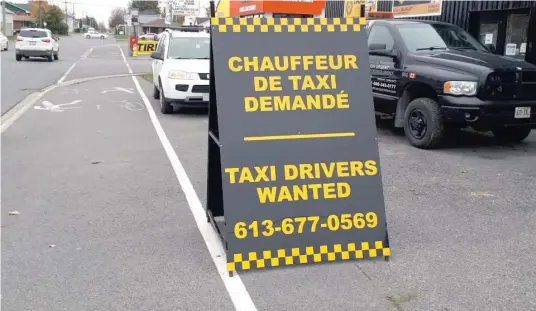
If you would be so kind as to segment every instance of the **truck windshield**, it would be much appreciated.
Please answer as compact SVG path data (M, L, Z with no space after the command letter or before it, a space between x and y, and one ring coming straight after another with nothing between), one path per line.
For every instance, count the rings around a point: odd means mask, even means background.
M488 52L488 50L466 32L460 28L454 26L441 24L432 24L417 23L413 24L406 24L396 25L408 49L412 51L433 50L444 50L448 49L469 50L477 50L483 52Z
M168 58L179 59L209 59L210 55L210 42L209 38L197 37L192 37L186 38L172 38L169 45Z

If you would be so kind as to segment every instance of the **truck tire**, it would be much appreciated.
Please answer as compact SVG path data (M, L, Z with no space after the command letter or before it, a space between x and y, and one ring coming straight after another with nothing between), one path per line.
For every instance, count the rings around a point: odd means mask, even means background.
M527 127L497 127L492 129L492 132L497 140L501 142L512 143L517 143L522 141L529 136L531 132L531 128Z
M160 100L159 100L161 108L161 113L165 114L169 114L173 113L173 107L170 101L167 98L166 100L165 96L160 82Z
M410 102L404 113L404 129L405 135L412 146L422 149L431 149L437 146L441 141L445 133L445 128L442 120L442 116L440 106L435 100L428 98L417 98Z

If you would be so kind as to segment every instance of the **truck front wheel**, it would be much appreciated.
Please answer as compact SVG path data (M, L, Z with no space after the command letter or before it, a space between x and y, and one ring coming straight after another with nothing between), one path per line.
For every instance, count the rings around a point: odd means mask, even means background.
M520 142L527 138L531 132L531 128L527 127L497 127L492 129L492 131L497 140L502 141L500 142L515 143Z
M425 149L431 149L437 146L444 136L445 128L442 119L441 110L439 105L435 100L428 98L418 98L412 101L411 101L405 111L404 118L404 128L405 136L412 145L418 148Z

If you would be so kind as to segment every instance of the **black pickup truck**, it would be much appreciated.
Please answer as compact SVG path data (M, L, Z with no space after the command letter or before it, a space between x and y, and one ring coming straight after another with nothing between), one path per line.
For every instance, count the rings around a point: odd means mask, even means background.
M403 128L408 141L415 147L426 149L436 147L448 130L453 129L471 127L477 131L491 131L497 139L506 142L519 142L525 139L536 126L536 66L513 58L493 54L490 48L484 46L462 29L451 24L429 21L397 20L369 20L367 26L371 78L376 114L385 118L394 118L394 127Z

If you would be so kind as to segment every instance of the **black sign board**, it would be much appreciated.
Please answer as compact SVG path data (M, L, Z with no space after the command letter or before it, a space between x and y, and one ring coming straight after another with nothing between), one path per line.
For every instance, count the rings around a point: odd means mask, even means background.
M372 96L367 43L364 18L211 18L212 50L210 133L212 140L217 142L217 153L209 139L209 178L207 212L209 219L224 215L225 225L217 225L226 244L228 272L327 262L390 257Z

